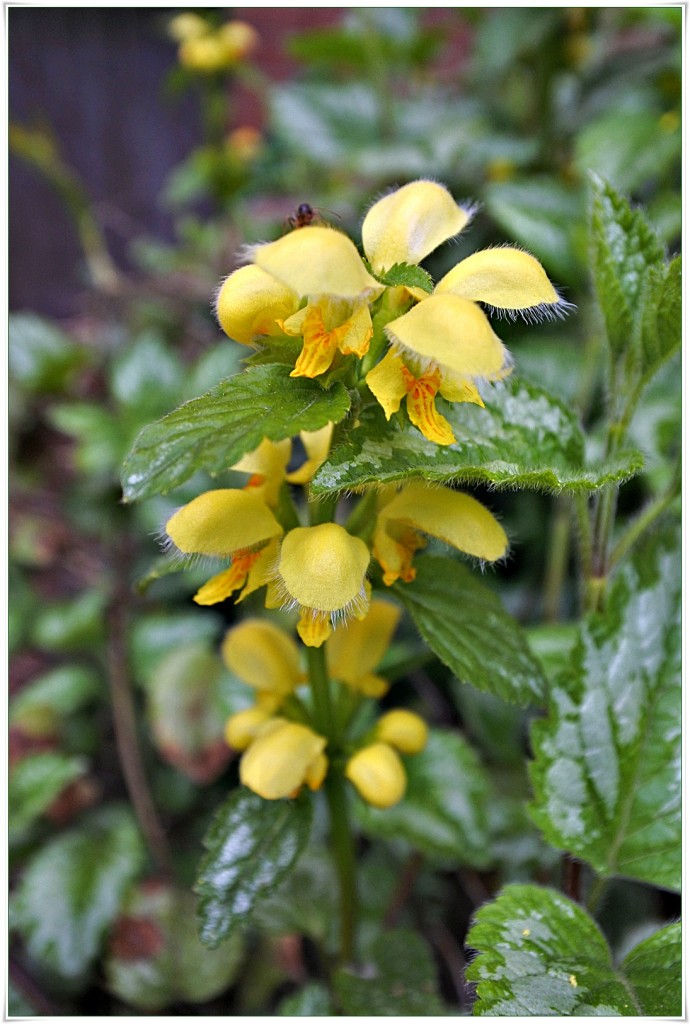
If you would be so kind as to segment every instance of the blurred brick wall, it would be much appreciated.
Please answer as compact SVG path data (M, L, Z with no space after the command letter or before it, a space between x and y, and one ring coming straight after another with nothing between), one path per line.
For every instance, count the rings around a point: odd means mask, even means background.
M128 240L142 233L170 239L172 219L158 203L159 190L169 171L186 156L199 139L197 106L192 94L173 99L165 94L165 79L175 64L175 45L166 37L166 21L181 8L82 8L12 7L8 12L10 118L25 123L42 119L53 127L67 162L74 167L88 188L118 263L125 263ZM9 308L30 309L58 317L71 316L80 308L83 287L80 252L70 220L51 187L22 161L11 157L9 171ZM284 52L285 38L292 32L340 21L343 8L280 8L227 8L227 15L247 20L258 29L262 42L255 58L261 70L275 80L289 77L295 68ZM261 124L262 113L255 98L244 91L238 95L237 122Z

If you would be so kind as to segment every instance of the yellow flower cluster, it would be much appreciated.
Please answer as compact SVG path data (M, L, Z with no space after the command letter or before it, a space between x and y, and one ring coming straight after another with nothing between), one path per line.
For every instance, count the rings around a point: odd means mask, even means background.
M321 787L329 770L328 741L303 720L295 720L295 714L308 721L304 704L295 697L307 676L301 671L299 650L293 639L279 627L262 619L248 619L228 631L221 648L226 666L257 693L254 705L229 717L225 733L228 744L241 753L240 780L250 789L269 800L295 796L304 784L314 791ZM386 712L365 736L343 742L342 771L366 801L378 807L390 807L403 797L407 781L401 755L413 755L425 747L428 727L418 715L403 708ZM357 698L383 695L389 684L373 672L391 642L400 614L398 609L386 601L374 600L365 619L336 629L325 647L330 675Z
M308 459L295 472L287 473L292 441L267 441L233 468L251 475L244 489L223 488L203 493L173 514L164 527L170 545L182 554L199 555L226 560L230 563L201 587L193 599L204 606L219 603L239 591L238 602L265 585L267 608L285 607L299 609L298 633L306 646L321 647L339 622L364 618L370 606L370 587L366 578L372 557L381 565L385 585L414 580L413 556L430 535L464 553L490 563L504 556L508 545L506 534L491 513L474 498L446 487L430 487L416 480L400 487L391 485L377 494L373 522L365 524L362 538L335 522L285 528L279 518L279 497L284 483L307 483L328 454L333 429L329 426L318 432L301 434Z
M329 370L340 357L353 355L360 359L368 354L375 334L373 317L384 333L379 360L365 375L366 384L389 420L404 400L409 420L429 439L444 446L454 442L453 430L434 405L437 394L451 402L483 403L476 385L481 380L495 381L510 373L510 358L480 305L527 317L559 315L566 308L537 259L515 247L487 248L460 261L436 284L431 293L417 285L386 284L386 275L397 265L415 267L441 244L459 234L470 221L472 211L456 204L446 187L429 180L416 180L374 202L364 219L361 232L365 260L343 232L321 223L304 226L271 243L257 245L248 252L251 262L230 274L219 290L216 307L219 324L230 337L244 345L258 345L267 338L298 337L303 344L291 375L315 378Z
M215 28L205 19L191 12L187 12L174 17L168 26L170 34L179 44L178 57L180 64L188 70L202 74L209 74L229 70L241 61L246 60L256 49L259 37L255 29L247 23L236 20L229 21Z

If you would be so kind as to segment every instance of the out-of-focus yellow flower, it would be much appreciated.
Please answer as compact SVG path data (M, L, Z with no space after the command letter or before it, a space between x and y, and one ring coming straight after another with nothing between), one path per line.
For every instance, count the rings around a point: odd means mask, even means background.
M229 154L241 164L250 164L257 158L263 146L263 136L259 130L251 126L240 126L229 133L226 139L226 146Z
M370 556L367 546L360 538L351 536L342 526L334 523L326 523L311 527L298 527L287 534L281 546L279 563L274 584L277 600L300 609L300 618L297 628L300 637L307 646L318 647L328 638L336 621L354 616L359 618L366 614L369 602L365 582Z
M384 571L383 581L387 586L399 579L409 583L416 577L412 563L415 552L426 544L421 534L433 536L462 552L492 563L506 554L508 539L503 529L491 513L475 499L465 494L443 487L432 488L419 482L411 482L398 491L391 487L381 494L373 541L373 554Z
M406 788L406 774L400 757L388 743L376 742L361 749L348 760L345 769L345 775L353 784L364 800L375 807L383 809L391 807L403 798Z
M178 42L182 42L189 39L198 38L209 33L209 25L203 18L191 12L185 12L173 18L168 25L168 30L171 37Z
M165 531L175 547L184 554L195 554L232 558L230 567L215 576L198 591L194 599L198 604L214 604L224 600L237 590L243 588L239 601L267 582L267 572L277 552L279 539L284 531L266 504L248 492L228 489L205 492L176 512L167 522Z
M333 433L333 423L328 423L325 427L315 431L300 431L300 438L304 447L307 457L304 463L297 469L287 475L288 482L295 484L305 484L311 481L317 470L327 458L330 450Z
M405 709L394 709L387 712L378 719L375 733L377 740L388 744L403 754L413 755L423 750L426 745L428 737L428 727L425 721L417 714Z
M178 57L181 65L189 70L203 74L210 74L230 69L240 62L247 59L256 49L259 37L255 29L247 23L239 21L229 21L215 30L203 19L190 13L177 16L169 25L170 34L180 42Z
M229 717L225 726L224 734L227 744L235 750L244 751L254 740L262 727L272 717L273 711L262 704L258 703Z
M389 646L400 617L400 608L387 601L374 599L365 617L337 627L327 642L326 650L329 675L368 697L380 698L388 691L389 683L373 671L380 662Z
M260 694L269 694L281 698L291 693L305 678L300 663L298 647L291 637L276 625L262 618L249 618L227 631L221 647L221 652L224 662L231 671Z
M259 34L253 27L244 21L234 20L222 24L216 32L225 49L227 60L232 64L248 59L255 51L259 42Z
M273 718L262 726L243 755L240 764L240 778L242 783L265 799L271 800L294 796L305 782L313 791L320 787L327 773L328 763L325 755L326 739L304 725L281 718Z

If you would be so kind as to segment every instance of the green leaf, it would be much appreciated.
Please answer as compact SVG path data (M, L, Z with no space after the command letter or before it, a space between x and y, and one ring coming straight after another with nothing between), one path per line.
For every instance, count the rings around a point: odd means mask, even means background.
M586 124L577 137L575 145L575 163L581 173L595 172L616 188L626 192L635 191L651 180L658 182L681 158L681 141L680 122L676 132L672 133L663 130L657 112L653 111L615 109L608 111Z
M524 705L542 703L544 681L538 662L530 652L523 633L515 620L505 611L498 596L461 563L440 557L423 556L415 558L416 578L412 583L395 583L392 590L408 611L427 644L460 680L508 701Z
M663 246L641 211L632 209L626 199L605 182L593 175L593 196L590 231L595 289L604 318L609 345L614 359L629 348L636 324L641 314L641 305L648 268L658 266L664 259Z
M9 316L9 372L27 391L38 392L59 391L65 387L76 369L85 362L85 351L76 345L69 336L51 322L34 314L21 312Z
M104 933L118 913L124 893L144 864L144 848L129 811L119 806L109 806L92 814L77 827L48 842L28 863L22 877L14 904L15 922L26 943L30 957L65 978L75 980L84 976L97 956Z
M82 402L74 402L52 406L48 413L48 419L53 427L75 440L76 444L75 459L76 468L83 474L96 476L115 473L121 461L125 444L125 435L119 422L108 409L92 403Z
M589 466L584 464L582 432L573 413L559 400L523 380L516 379L484 391L485 409L466 403L437 402L451 425L457 441L448 447L427 440L408 420L401 424L387 423L382 409L372 405L361 413L359 422L318 471L312 484L315 494L400 481L412 477L438 482L479 483L494 487L527 488L557 492L588 493L628 478L641 469L644 460L638 452L623 452L617 459Z
M9 710L11 722L19 722L24 715L31 714L37 710L48 709L58 716L63 717L73 714L92 701L104 692L105 687L93 670L77 664L65 664L54 669L37 678L24 687L17 695L12 697Z
M168 492L202 468L213 475L228 469L245 454L257 448L265 437L275 441L297 435L301 430L317 430L330 421L339 422L349 410L349 398L343 385L337 382L326 392L318 382L303 378L290 378L288 367L270 365L252 367L223 382L205 395L186 403L162 419L144 428L124 463L122 480L125 500L130 501Z
M207 852L201 863L195 890L200 896L198 910L202 943L212 948L229 937L235 929L245 923L258 902L272 893L292 869L308 841L311 827L312 805L308 798L274 801L267 801L243 788L235 791L217 813L203 843Z
M358 817L366 833L390 840L401 839L431 857L447 862L480 868L487 867L491 862L490 845L486 809L491 793L489 778L475 753L462 737L448 731L432 729L426 748L419 754L405 759L405 770L408 781L406 795L400 803L385 810L378 810L362 803L358 807Z
M647 270L643 286L639 335L639 342L641 353L641 370L643 377L649 378L680 348L682 323L682 271L681 258L677 257L667 266L654 266Z
M239 934L220 950L210 951L198 939L195 915L196 899L190 892L175 889L163 882L148 880L131 891L113 930L107 958L104 964L108 987L116 996L133 1006L154 1014L174 1002L201 1003L220 995L236 978L244 957L244 942Z
M277 1011L278 1015L285 1016L331 1016L333 1012L330 995L327 988L318 982L311 982L298 991L283 999L279 1005Z
M433 290L433 281L430 275L422 268L404 263L397 263L390 267L384 274L378 275L378 279L388 287L403 286L420 288L430 294Z
M638 999L646 1014L664 1017L673 1017L681 1014L682 946L682 927L679 922L659 930L637 945L624 959L621 968L636 991Z
M533 724L532 740L535 759L530 770L536 797L530 813L551 844L589 862L602 876L625 876L670 889L680 888L681 770L680 726L681 716L680 662L681 558L673 535L648 544L633 563L620 570L612 586L605 613L588 619L572 655L570 671L550 687L550 716Z
M8 790L8 820L11 839L19 835L29 828L52 803L67 785L85 773L86 765L82 759L51 751L33 754L19 761L10 771Z
M231 752L224 738L225 715L220 698L220 680L222 666L217 654L202 640L173 649L157 666L147 687L148 711L153 739L158 750L163 758L199 785L207 785L218 776L230 760Z
M666 1007L675 1006L675 1014L680 1011L680 970L675 974L669 971L662 995L656 995L652 979L659 979L651 964L647 965L648 976L639 988L640 968L648 942L657 954L657 962L664 962L664 972L678 961L680 950L680 933L664 936L665 929L633 950L618 970L614 966L609 948L597 925L582 908L554 890L531 885L511 885L504 888L496 899L479 910L465 943L480 953L467 968L467 979L478 984L474 1014L488 1016L627 1016L660 1015L670 1012Z
M139 424L161 413L173 402L179 399L180 391L185 375L185 369L179 357L169 349L162 337L156 331L148 330L140 335L134 342L118 354L112 365L110 384L113 397L124 408L136 412Z
M350 969L341 969L335 974L334 988L344 1014L355 1016L444 1016L446 1009L438 993L435 963L428 946L415 932L400 929L384 932L373 944L360 973Z
M92 650L95 645L102 642L104 630L104 609L107 599L105 594L96 590L89 590L71 600L50 605L38 612L32 628L31 640L38 647L52 651L69 652L87 650Z
M222 619L208 610L199 608L179 613L151 614L139 617L133 624L130 636L131 655L135 677L139 682L148 683L158 663L169 654L172 648L182 647L195 641L214 640L217 636L222 625Z

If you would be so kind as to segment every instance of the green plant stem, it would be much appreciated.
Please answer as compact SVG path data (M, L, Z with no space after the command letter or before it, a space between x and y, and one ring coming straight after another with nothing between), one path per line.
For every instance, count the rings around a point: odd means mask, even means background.
M607 885L607 880L598 875L593 881L591 885L585 902L586 908L591 915L594 915L599 905Z
M325 645L319 647L310 647L306 648L315 724L318 732L332 740L334 733L334 714L326 662Z
M340 962L344 964L351 962L354 956L357 915L356 860L354 837L350 826L344 777L338 771L330 771L325 782L325 789L330 815L332 850L339 882L341 939L340 952Z
M644 509L618 541L609 559L609 568L614 568L625 556L646 531L667 509L673 502L677 496L675 490L671 493L667 493L649 504Z
M543 588L544 594L544 618L546 622L556 622L559 617L562 591L567 569L570 546L570 527L571 513L570 500L560 496L556 500L553 512L549 539L548 558Z

